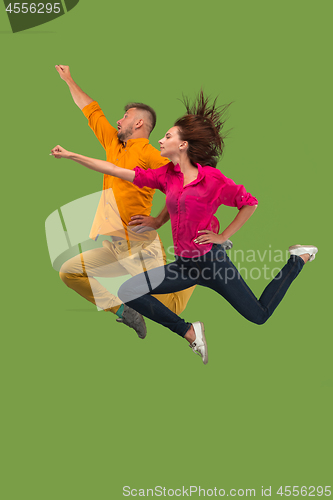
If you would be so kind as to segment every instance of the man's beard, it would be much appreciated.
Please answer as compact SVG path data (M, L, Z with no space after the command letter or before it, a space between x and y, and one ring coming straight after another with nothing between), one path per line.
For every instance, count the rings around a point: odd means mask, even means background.
M129 128L125 128L127 129L122 129L119 131L118 132L118 138L120 141L125 143L132 134L132 130Z

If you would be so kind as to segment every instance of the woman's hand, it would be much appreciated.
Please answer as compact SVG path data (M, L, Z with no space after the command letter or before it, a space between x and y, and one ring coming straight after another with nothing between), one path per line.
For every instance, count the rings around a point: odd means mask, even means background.
M50 155L52 155L56 158L69 158L71 153L63 148L59 145L58 145L52 149Z
M222 244L230 238L234 234L239 230L255 211L257 207L257 205L252 206L248 205L244 205L239 211L235 218L231 223L221 234L217 234L209 230L202 230L197 233L206 233L197 237L193 242L200 244L205 244L209 243Z
M59 145L58 145L52 149L50 154L56 158L66 158L76 162L90 169L107 175L111 175L128 181L133 182L135 176L135 172L124 168L118 167L111 163L107 161L90 158L82 155L67 151Z
M197 232L200 233L206 233L197 237L194 241L194 243L203 244L213 243L218 244L222 244L226 239L221 234L217 234L212 231L208 230L201 230Z

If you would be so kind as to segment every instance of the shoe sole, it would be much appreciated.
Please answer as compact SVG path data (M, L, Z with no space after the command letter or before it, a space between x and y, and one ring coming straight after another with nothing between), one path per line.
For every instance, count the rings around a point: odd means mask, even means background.
M202 339L203 339L206 351L206 356L202 357L203 364L207 364L208 362L208 351L207 344L205 336L205 332L204 325L202 322L199 322L201 326L202 332Z
M137 334L140 339L145 339L147 334L147 329L144 319L142 315L140 315L142 319L144 327L144 330L142 334L139 334L137 330L135 330Z
M127 326L135 331L139 339L145 339L147 334L147 328L144 319L141 314L143 322L145 328L142 334L137 331L134 327L134 326L128 324L124 322L125 321L121 318L117 318L116 321L116 322L124 324L126 326Z

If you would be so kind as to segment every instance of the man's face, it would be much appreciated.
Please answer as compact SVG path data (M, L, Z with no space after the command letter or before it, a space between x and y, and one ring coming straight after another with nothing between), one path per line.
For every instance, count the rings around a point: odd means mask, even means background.
M136 120L136 108L131 108L127 111L126 111L123 118L117 121L118 133L118 137L120 141L125 142L129 139L130 139L135 129L134 127Z

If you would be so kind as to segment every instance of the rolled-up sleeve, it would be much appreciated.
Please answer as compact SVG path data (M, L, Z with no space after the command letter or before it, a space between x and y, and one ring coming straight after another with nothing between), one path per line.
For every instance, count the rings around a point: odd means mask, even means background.
M117 130L109 123L99 105L95 100L82 109L83 113L88 120L89 125L95 134L97 138L105 150L109 146L114 138L117 137Z
M221 179L220 190L218 200L220 205L223 204L229 206L237 207L239 209L246 205L255 206L253 205L258 205L258 200L252 194L247 192L244 186L236 184L233 180L226 177L221 174Z
M147 187L155 189L158 189L164 193L166 193L166 181L168 165L165 165L161 167L153 170L151 169L146 170L137 166L134 169L135 175L134 179L132 183L140 188Z

